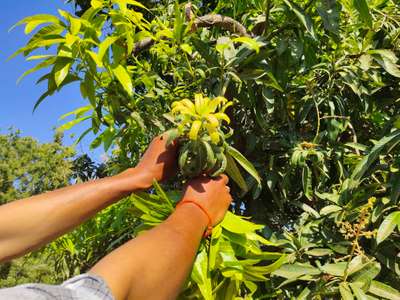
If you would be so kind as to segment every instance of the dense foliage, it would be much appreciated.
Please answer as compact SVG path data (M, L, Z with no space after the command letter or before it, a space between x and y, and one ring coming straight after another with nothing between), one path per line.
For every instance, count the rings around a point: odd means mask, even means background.
M58 188L62 187L68 184L71 177L72 158L75 154L73 148L63 146L61 142L62 136L59 132L55 136L55 141L52 143L41 144L30 137L21 137L19 132L10 130L7 134L0 135L0 205L9 201L22 198Z
M113 147L114 158L120 168L134 163L152 136L169 128L172 124L163 115L170 111L172 102L185 98L193 99L196 92L212 97L223 96L236 104L227 110L234 133L229 142L252 162L262 177L262 187L252 177L243 174L251 191L243 195L239 188L232 188L235 198L233 210L251 217L253 221L267 225L262 233L272 244L257 247L286 254L286 263L259 282L254 290L254 284L240 285L243 267L237 260L225 265L227 256L220 255L216 258L229 270L216 278L207 264L196 282L203 297L283 299L368 299L400 299L400 294L394 288L399 286L399 233L400 159L397 145L400 141L399 100L400 96L398 56L400 52L400 7L396 0L324 0L308 1L274 0L194 1L190 3L178 1L91 0L77 1L79 13L74 16L60 9L60 17L45 15L32 16L21 21L27 34L34 32L27 45L15 53L42 61L26 74L44 68L50 70L38 81L47 83L46 89L36 106L47 97L72 82L78 82L88 105L66 116L74 118L63 125L62 130L85 121L91 131L97 136L91 146ZM201 283L212 277L211 290L201 290ZM50 50L48 55L32 53L41 48ZM197 262L203 258L200 251Z

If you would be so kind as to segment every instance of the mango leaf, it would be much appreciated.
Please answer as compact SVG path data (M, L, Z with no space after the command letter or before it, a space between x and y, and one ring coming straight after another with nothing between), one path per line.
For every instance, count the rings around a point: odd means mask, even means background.
M338 37L339 33L339 27L340 15L339 17L340 12L337 1L323 0L322 0L321 5L317 7L318 14L321 16L324 26L325 29L331 32Z
M261 184L261 179L257 171L251 163L237 150L231 146L227 145L227 153L231 155L251 176L253 176L259 185Z
M381 153L386 146L390 145L391 148L400 142L400 130L396 130L392 132L392 133L378 141L367 155L363 158L361 162L358 163L351 175L351 180L360 180L364 175L369 168L375 161Z
M272 93L271 89L264 87L262 90L262 94L267 111L269 114L273 113L274 109L275 100ZM281 88L279 84L278 83L279 88Z
M91 5L92 7L97 9L98 8L104 7L103 6L103 1L101 0L91 0Z
M396 172L398 173L394 174L391 187L391 194L390 198L391 202L396 203L397 203L398 200L400 196L400 172Z
M306 29L314 39L316 39L316 35L314 29L313 23L311 17L305 13L303 9L299 6L291 1L287 0L283 0L283 2L287 5L289 9L293 11L301 22L305 27Z
M309 250L305 251L305 254L313 256L323 256L332 255L334 253L331 249L321 248L316 248Z
M74 126L90 118L90 116L86 116L84 117L80 117L82 118L75 119L66 123L59 127L57 128L61 131L69 130L70 129Z
M61 120L62 120L68 117L69 116L74 115L78 117L81 117L83 114L92 109L93 108L89 105L81 107L73 111L67 113L63 115L58 119Z
M128 94L130 96L134 95L133 94L133 86L131 78L128 72L124 66L120 65L119 65L111 70L121 84L124 89Z
M99 67L103 67L103 64L102 60L100 60L97 54L97 53L94 52L90 50L86 50L86 53L89 54L89 55L92 59L98 68Z
M98 51L97 58L99 61L103 61L104 56L106 52L112 44L116 42L120 37L118 36L109 36L99 45L99 49Z
M304 166L302 170L302 182L304 194L309 200L311 200L313 195L312 182L312 173L308 166Z
M290 279L295 278L297 278L304 275L317 275L321 274L321 271L317 268L312 266L312 265L305 263L295 263L293 264L286 264L284 265L280 268L272 273L274 275Z
M9 60L13 58L22 53L25 56L29 55L33 50L37 49L37 48L50 46L55 44L59 44L65 42L65 38L63 38L57 35L57 36L46 37L36 40L32 43L30 43L26 46L19 49L6 59Z
M383 241L392 233L396 226L398 226L400 230L400 211L396 211L388 215L384 220L379 227L377 234L377 244L379 244Z
M232 40L234 43L238 43L238 42L242 43L248 47L253 50L257 53L259 52L260 48L261 45L262 47L262 44L256 40L252 38L243 36L241 37L235 38Z
M389 59L385 57L384 57L381 59L374 57L374 58L378 64L380 64L389 74L398 78L400 78L400 70L398 66Z
M72 17L69 18L70 24L70 31L72 35L77 35L80 31L82 24L80 20L80 19Z
M343 208L337 205L328 205L324 207L320 210L320 215L324 216L327 215L337 212L342 210Z
M246 182L240 172L240 171L231 155L228 153L227 155L226 153L227 162L227 166L225 170L226 174L241 188L243 192L247 192L248 191L248 187Z
M309 299L309 298L311 295L311 290L307 287L305 287L302 292L298 295L296 299L299 300L305 300Z
M347 262L337 262L339 263L334 263L326 264L320 267L320 271L321 270L325 273L335 276L339 276L339 277L344 275L345 270L347 266Z
M368 292L377 296L392 300L400 300L400 292L397 290L385 284L378 281L373 280L370 285Z
M23 24L26 24L27 28L29 26L29 27L28 31L25 27L25 34L28 34L38 26L45 23L56 23L65 26L65 24L61 22L58 18L52 15L46 14L38 14L36 15L27 17L21 20L14 25L9 29L9 31L13 30L16 27ZM28 25L30 24L34 24L32 25Z
M45 60L39 63L34 67L24 72L17 80L17 84L26 76L41 69L45 68L51 65L56 61L56 57L50 57Z
M361 282L365 284L367 284L371 282L379 273L381 269L381 267L379 263L374 261L369 261L369 262L365 264L362 268L354 273L350 276L352 282Z
M192 271L191 277L197 284L201 293L205 300L213 300L212 291L212 289L210 277L208 270L208 257L205 249L203 249L197 256L197 258Z
M355 295L357 300L368 300L368 297L361 288L357 285L353 283L349 283L350 286L353 291L354 295Z
M368 5L366 0L353 0L353 4L354 8L358 11L359 15L359 17L368 27L372 28L372 17L370 13Z
M67 76L69 72L69 70L72 64L72 60L67 58L60 58L62 59L57 59L56 64L55 62L53 73L54 71L54 75L55 83L58 88Z
M127 4L135 6L148 10L143 4L137 1L131 0L113 0L114 3L120 3Z
M224 219L221 224L222 228L223 228L234 233L238 233L242 234L246 233L263 229L265 227L262 225L257 225L251 222L247 221L240 217L228 211L226 214Z
M349 286L346 282L341 282L339 285L339 291L341 296L343 300L353 300L354 298Z

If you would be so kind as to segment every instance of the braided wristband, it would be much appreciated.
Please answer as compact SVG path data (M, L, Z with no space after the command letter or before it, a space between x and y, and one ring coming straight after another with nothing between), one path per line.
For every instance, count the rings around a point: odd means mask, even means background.
M201 211L202 210L207 217L208 219L208 223L206 231L204 233L203 237L205 238L211 235L213 227L212 226L212 220L207 210L200 204L199 203L192 200L182 200L184 201L180 201L176 206L177 207L183 204L187 203L191 203L198 207Z

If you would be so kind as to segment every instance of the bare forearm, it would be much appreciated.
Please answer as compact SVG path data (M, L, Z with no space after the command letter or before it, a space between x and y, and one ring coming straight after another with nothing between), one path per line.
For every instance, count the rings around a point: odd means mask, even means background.
M137 172L136 180L128 182L124 176L116 176L79 184L39 195L9 203L0 207L0 261L4 261L26 253L31 250L40 247L53 239L65 233L83 222L105 207L120 199L131 191L137 189L145 188L147 183L141 176L139 171L132 170L131 172Z
M90 272L103 277L111 289L116 299L175 299L182 287L190 271L201 238L208 221L203 212L190 204L180 206L163 224L141 235L135 239L127 243L101 260Z

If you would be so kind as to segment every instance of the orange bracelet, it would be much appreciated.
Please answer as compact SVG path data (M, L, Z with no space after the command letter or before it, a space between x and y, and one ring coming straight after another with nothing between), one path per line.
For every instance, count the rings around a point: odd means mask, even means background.
M212 226L212 220L209 214L205 208L202 205L195 201L191 200L182 200L184 201L180 201L176 206L177 207L185 203L191 203L195 205L204 212L208 219L208 225L206 230L203 236L205 238L211 235L213 227Z

